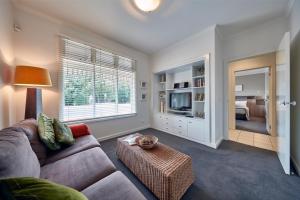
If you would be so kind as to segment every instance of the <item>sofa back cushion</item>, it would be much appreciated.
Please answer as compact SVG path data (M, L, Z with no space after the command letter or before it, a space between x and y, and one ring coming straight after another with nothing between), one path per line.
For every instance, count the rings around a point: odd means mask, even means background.
M23 132L19 132L14 128L7 128L0 131L0 178L17 177L40 177L40 164L36 156L31 147L28 139Z
M20 122L12 126L15 128L19 131L24 132L26 135L29 141L33 151L34 151L41 165L43 165L45 162L47 158L47 149L46 147L41 140L39 136L38 129L37 121L34 119L29 119L21 121Z

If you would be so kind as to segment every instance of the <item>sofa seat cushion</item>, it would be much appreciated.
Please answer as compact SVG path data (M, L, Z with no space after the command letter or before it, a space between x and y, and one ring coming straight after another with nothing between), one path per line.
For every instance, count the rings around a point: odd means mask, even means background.
M106 155L101 148L97 147L71 155L65 158L49 164L45 165L41 168L41 178L47 179L54 182L68 186L80 191L112 173L116 170L115 166L113 164Z
M27 137L26 137L25 133L21 132L17 132L15 128L7 128L0 131L0 178L17 177L40 177L40 164L36 156L31 147Z
M90 200L116 200L114 199L123 200L134 200L132 199L141 200L146 200L146 199L141 193L129 180L124 174L119 171L117 171L92 185L82 191L83 194Z
M51 152L48 156L47 161L46 159L45 164L48 164L59 160L64 158L82 151L96 147L100 147L100 145L96 138L95 137L91 135L86 135L88 136L83 136L76 139L74 144L62 150L54 152Z
M24 132L28 138L28 139L30 143L31 147L37 156L41 165L42 165L45 163L47 156L47 147L44 145L39 136L38 129L37 121L34 119L28 119L21 121L11 127L21 132Z

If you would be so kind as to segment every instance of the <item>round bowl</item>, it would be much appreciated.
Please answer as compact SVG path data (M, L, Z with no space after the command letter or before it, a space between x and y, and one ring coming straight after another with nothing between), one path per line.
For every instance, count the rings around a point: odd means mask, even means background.
M152 135L145 135L141 136L137 138L136 137L136 142L138 146L139 146L143 149L150 149L154 147L157 143L158 142L158 138Z

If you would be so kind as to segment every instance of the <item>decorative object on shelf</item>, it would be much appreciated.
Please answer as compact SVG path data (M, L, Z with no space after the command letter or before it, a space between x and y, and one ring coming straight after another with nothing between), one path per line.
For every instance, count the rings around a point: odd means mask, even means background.
M200 76L204 76L205 72L205 68L201 66L197 67L195 67L194 72L194 77Z
M182 88L189 88L189 82L182 82L180 83L174 83L174 87L175 89Z
M42 93L41 89L36 87L48 87L52 86L50 75L47 69L38 67L28 66L17 66L15 72L14 85L23 86L27 87L26 105L25 110L25 119L33 118L36 119L41 112L42 114Z
M141 95L141 99L139 100L143 101L146 101L147 99L147 93L146 92L142 92Z
M165 101L161 100L160 103L160 112L163 113L166 111L166 106Z
M146 89L147 87L147 82L143 81L140 81L140 88L142 89Z
M166 81L166 74L161 74L160 76L159 74L159 79L160 83L165 83Z
M159 139L155 136L151 135L142 135L144 136L137 137L136 140L137 145L141 147L143 149L151 149L157 144L158 140Z
M159 98L165 98L166 93L164 92L166 91L160 91L159 94Z
M205 94L203 93L198 93L196 94L195 95L195 101L204 101L205 99Z
M196 112L195 115L195 117L205 119L205 113L203 112Z
M194 80L194 86L197 87L204 87L205 85L205 78L203 77L201 77Z
M242 92L243 90L243 85L241 83L240 85L236 85L235 88L235 92Z

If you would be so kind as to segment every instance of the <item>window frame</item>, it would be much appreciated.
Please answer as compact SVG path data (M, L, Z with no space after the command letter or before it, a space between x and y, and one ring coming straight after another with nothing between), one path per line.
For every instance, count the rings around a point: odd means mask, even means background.
M64 122L70 124L80 123L83 122L97 122L111 120L126 118L137 116L138 110L138 87L137 82L138 84L137 77L137 60L131 58L125 55L108 50L104 48L95 46L85 42L64 36L60 36L59 53L59 64L60 68L59 73L59 88L60 100L59 115L59 119ZM89 46L94 52L98 50L104 51L113 54L115 60L115 57L122 57L131 60L133 65L134 71L134 93L135 91L134 98L135 102L134 107L135 112L130 113L126 114L118 114L110 116L102 117L96 117L80 119L70 120L65 120L64 117L64 109L65 105L64 92L64 79L63 52L65 47L64 44L64 40L69 40L69 41L78 43L84 45ZM92 64L95 66L95 63ZM115 98L118 99L118 96Z

